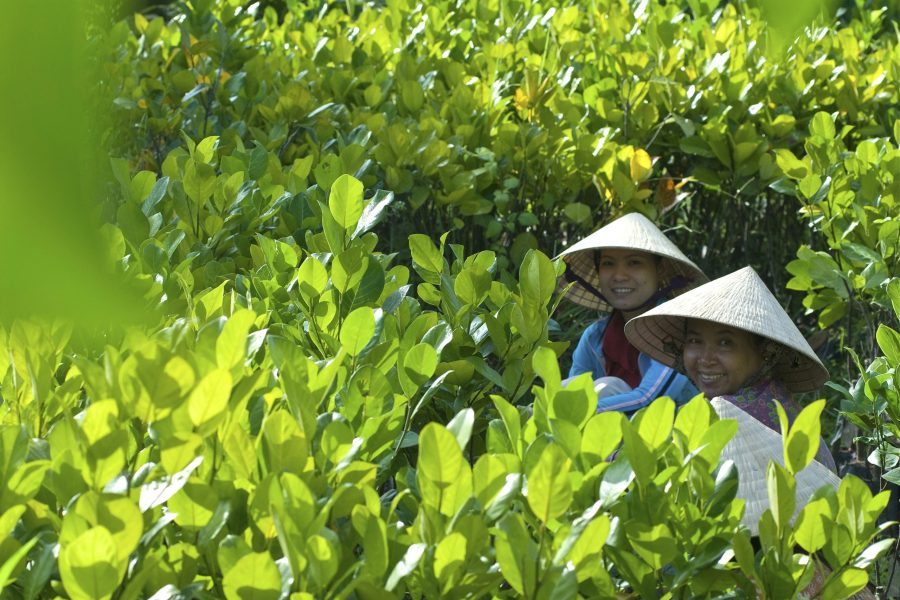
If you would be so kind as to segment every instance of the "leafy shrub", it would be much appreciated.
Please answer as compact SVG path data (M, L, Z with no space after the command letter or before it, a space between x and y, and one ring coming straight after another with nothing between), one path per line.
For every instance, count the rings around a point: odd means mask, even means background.
M784 61L773 62L757 41L766 38L754 8L693 1L690 15L671 3L409 3L318 5L290 2L285 13L231 0L180 4L168 18L136 16L98 40L100 83L116 124L104 138L113 156L103 232L111 269L138 285L155 312L154 323L88 334L64 324L21 320L0 330L0 566L0 590L14 598L260 597L265 598L450 596L563 597L767 595L790 598L800 593L820 563L830 566L824 596L842 598L866 584L866 569L887 547L877 520L888 500L849 476L837 492L823 491L791 524L792 471L770 469L770 511L756 556L739 521L735 469L718 458L734 428L697 399L676 415L671 401L663 398L629 422L620 415L594 415L586 376L562 389L558 364L567 342L550 340L560 265L547 257L609 215L630 210L666 214L681 245L717 275L736 238L755 251L756 237L736 233L794 211L791 196L815 183L791 169L791 156L824 181L847 167L846 183L894 150L882 142L874 161L846 159L838 144L871 159L870 137L886 135L895 112L895 46L877 12L805 32ZM891 402L888 362L851 393ZM831 140L806 135L806 127L828 127L818 107L838 113ZM774 281L793 245L767 244ZM811 310L831 301L826 286L808 279ZM878 284L859 287L865 302L885 302ZM888 160L864 193L892 182ZM804 142L832 162L796 158ZM803 225L783 218L784 240L796 239ZM833 534L825 540L815 524L825 522ZM748 254L730 260L759 264Z

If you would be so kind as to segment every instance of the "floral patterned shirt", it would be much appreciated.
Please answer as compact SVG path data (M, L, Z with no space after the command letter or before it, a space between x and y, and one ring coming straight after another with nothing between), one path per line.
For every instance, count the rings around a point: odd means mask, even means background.
M726 395L720 396L743 410L773 430L780 433L780 424L774 399L780 402L786 413L791 424L800 412L800 406L792 397L790 393L782 383L768 378L754 385L742 388L735 395ZM815 459L836 473L836 466L833 458L824 441L820 439L820 446Z

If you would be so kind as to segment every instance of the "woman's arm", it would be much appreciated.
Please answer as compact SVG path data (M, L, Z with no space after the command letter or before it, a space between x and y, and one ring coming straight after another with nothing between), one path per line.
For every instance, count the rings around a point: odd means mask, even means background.
M639 385L630 392L609 396L598 400L597 412L617 411L622 412L632 412L649 405L657 398L661 396L668 396L678 402L686 387L691 385L689 379L673 369L654 360L650 360L650 366L644 373Z

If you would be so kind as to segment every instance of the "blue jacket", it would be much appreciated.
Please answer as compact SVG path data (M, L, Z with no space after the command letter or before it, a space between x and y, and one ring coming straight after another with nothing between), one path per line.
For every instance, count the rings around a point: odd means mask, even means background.
M673 399L677 405L684 404L699 393L687 377L641 353L639 357L639 368L642 374L642 379L638 387L630 392L611 396L598 400L597 412L615 411L626 412L633 412L650 404L659 396L667 396ZM609 317L603 317L584 331L574 351L569 377L588 372L592 373L592 378L596 379L606 375L604 366L605 360L602 354L602 343Z

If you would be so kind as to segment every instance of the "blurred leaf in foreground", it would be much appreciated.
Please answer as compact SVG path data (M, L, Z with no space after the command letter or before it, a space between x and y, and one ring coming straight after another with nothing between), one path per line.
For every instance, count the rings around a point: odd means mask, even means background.
M86 0L50 0L41 3L15 2L4 7L4 17L0 24L0 122L0 318L6 319L30 315L61 316L88 324L117 322L137 318L137 296L114 277L105 255L98 222L93 219L101 194L98 177L101 152L99 145L101 126L94 113L100 108L90 94L96 83L90 78L87 51Z
M834 21L838 2L834 0L795 0L788 2L781 0L754 0L761 10L762 16L768 26L769 42L766 49L769 56L774 59L782 58L786 48L797 39L804 28L813 24L820 20L824 23L830 23Z

